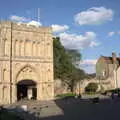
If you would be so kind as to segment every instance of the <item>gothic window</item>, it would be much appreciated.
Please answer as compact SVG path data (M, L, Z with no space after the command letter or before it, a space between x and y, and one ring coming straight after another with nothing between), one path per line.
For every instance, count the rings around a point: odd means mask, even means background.
M7 39L5 39L4 44L4 48L5 56L8 56L9 54L9 44Z
M42 40L41 43L41 50L40 54L41 52L41 57L44 57L45 53L44 55L45 51L44 40Z
M3 96L2 96L4 101L6 102L8 98L7 93L8 95L8 91L7 86L3 86Z
M51 71L49 67L47 74L48 74L48 81L50 81L51 77L50 79Z
M24 45L25 47L24 43L25 42L21 40L20 43L20 56L24 56L24 51L25 53L24 49Z
M51 47L49 41L47 44L47 57L50 57L51 53Z
M25 56L31 56L31 51L30 48L31 50L31 45L30 40L26 40L25 45Z
M40 42L38 42L37 45L37 56L40 56Z
M42 55L43 47L42 49L43 45L41 40L39 47L39 54L40 58Z
M19 56L20 54L19 55L20 51L20 44L18 43L20 43L17 39L15 42L15 56Z
M22 41L20 41L20 49L19 47L20 51L19 49L20 53L20 56L22 56Z
M6 69L5 69L3 69L3 80L6 81L7 81L7 76L8 78L7 71Z
M34 57L35 55L36 57L36 44L37 43L33 42L33 53L32 51Z

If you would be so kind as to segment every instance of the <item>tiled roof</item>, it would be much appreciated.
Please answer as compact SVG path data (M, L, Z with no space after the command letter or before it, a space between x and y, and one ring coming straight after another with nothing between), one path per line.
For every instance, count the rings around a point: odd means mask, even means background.
M102 56L107 63L109 64L113 64L113 62L112 57L110 57ZM116 58L119 65L120 65L120 58L118 57Z

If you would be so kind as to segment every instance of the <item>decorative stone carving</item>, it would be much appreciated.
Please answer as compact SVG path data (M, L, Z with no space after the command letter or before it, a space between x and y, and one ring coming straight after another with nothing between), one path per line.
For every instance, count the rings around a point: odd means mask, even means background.
M39 64L35 64L36 67L39 67L41 65Z
M50 43L47 43L47 45L50 45Z
M21 67L20 66L20 63L16 63L15 66L17 68Z
M0 95L3 97L0 97L0 104L5 103L3 104L14 103L17 99L17 91L18 87L17 85L19 81L26 80L32 80L36 82L37 92L37 100L48 100L52 98L54 93L54 89L52 84L51 85L51 87L48 83L53 83L53 61L49 60L47 56L49 50L49 55L52 59L53 55L52 50L53 44L51 32L51 28L47 27L39 27L39 28L28 26L21 24L19 25L15 23L8 22L2 21L4 22L0 22L1 30L1 34L0 38L1 42L0 47L0 57L1 61L0 64L1 68L0 77L2 82L0 86ZM8 86L4 89L1 89L3 85ZM4 57L4 56L6 52L8 56ZM11 47L12 45L12 49L10 49ZM12 56L10 56L11 54L12 52ZM50 66L47 65L50 64ZM9 92L13 91L12 92L12 93ZM12 32L12 37L11 35ZM6 43L5 41L6 38ZM3 69L6 68L5 70Z

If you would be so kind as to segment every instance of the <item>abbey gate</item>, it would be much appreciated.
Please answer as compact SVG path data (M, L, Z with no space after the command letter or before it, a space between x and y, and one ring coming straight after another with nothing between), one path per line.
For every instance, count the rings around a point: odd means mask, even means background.
M53 99L54 95L54 90L53 71L53 43L51 31L52 31L51 28L47 27L42 27L28 26L24 24L20 24L20 25L16 23L10 22L1 21L0 24L0 104L4 104L13 103L18 100L23 99L29 99L46 100Z

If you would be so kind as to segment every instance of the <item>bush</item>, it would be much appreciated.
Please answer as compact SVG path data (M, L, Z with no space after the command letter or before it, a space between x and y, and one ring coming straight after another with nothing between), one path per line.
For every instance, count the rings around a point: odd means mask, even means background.
M104 92L108 93L120 93L120 89L118 88L114 89L107 90Z
M73 97L77 94L73 93L68 93L64 94L59 94L55 97L62 98L69 97Z
M88 92L96 92L98 88L98 87L97 83L90 83L85 87L85 91Z
M89 92L87 91L82 94L84 95L93 95L98 94L100 93L94 92Z

